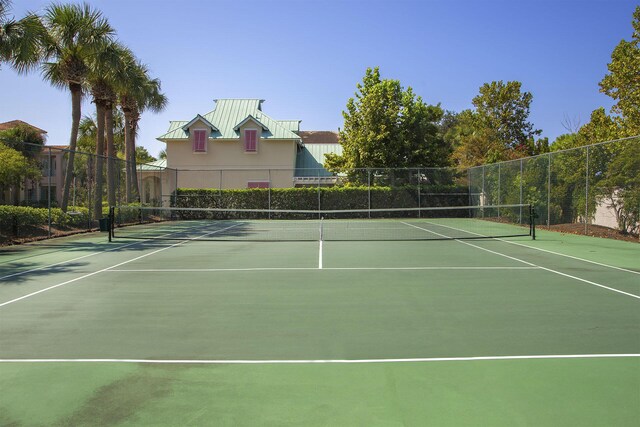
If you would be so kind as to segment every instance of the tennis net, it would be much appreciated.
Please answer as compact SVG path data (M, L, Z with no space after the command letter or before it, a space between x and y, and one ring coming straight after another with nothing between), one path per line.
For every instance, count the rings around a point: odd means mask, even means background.
M115 239L123 238L177 240L282 241L421 240L471 239L522 236L535 236L534 214L531 205L511 205L381 209L341 210L314 211L310 210L269 210L120 206L110 209L110 236Z

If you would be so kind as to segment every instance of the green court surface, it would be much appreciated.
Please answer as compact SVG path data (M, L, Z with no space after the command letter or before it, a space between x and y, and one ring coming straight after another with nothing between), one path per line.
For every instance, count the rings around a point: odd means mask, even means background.
M238 425L399 426L403 425L500 426L637 426L640 419L640 244L539 231L537 241L527 237L439 241L177 241L118 239L108 244L105 234L90 234L0 249L0 425L20 426L69 425Z

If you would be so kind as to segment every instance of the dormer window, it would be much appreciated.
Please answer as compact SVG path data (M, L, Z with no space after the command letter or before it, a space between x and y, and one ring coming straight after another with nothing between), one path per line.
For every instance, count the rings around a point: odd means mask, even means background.
M193 131L193 153L206 153L206 149L207 131L200 129Z
M258 133L256 129L246 129L244 132L244 140L245 152L250 153L257 153L257 143Z

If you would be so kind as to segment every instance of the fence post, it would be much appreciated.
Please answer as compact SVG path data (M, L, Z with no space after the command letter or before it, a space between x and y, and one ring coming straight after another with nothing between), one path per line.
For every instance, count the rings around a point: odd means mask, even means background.
M51 238L52 215L51 200L51 181L52 169L51 146L48 149L48 187L47 196L48 218L48 237Z
M547 155L548 159L548 177L547 200L547 226L549 230L550 228L550 216L551 188L551 153L550 151Z
M586 148L586 157L585 180L585 236L588 232L588 224L589 220L588 211L589 189L589 157L590 151L588 145Z
M418 208L422 207L421 200L421 195L422 177L421 170L422 169L418 168L417 172L417 176L418 184L417 182L418 202ZM418 218L421 218L421 210L419 208L418 212Z
M368 217L371 218L371 188L370 175L370 171L367 167L366 171L367 169L368 187Z
M271 219L271 169L268 169L268 211L269 209L268 219Z
M501 163L498 163L498 196L497 205L500 206L501 200ZM498 206L497 213L497 217L500 218L500 209Z
M321 202L321 196L320 175L320 169L316 169L317 177L317 192L318 212L318 218L320 219L322 218L321 209L322 209Z
M484 187L484 165L482 165L482 194L480 197L481 201L480 205L484 206L485 202Z
M523 203L523 159L520 159L520 191L519 204L522 205ZM522 221L522 206L520 206L519 211L519 222L521 225Z

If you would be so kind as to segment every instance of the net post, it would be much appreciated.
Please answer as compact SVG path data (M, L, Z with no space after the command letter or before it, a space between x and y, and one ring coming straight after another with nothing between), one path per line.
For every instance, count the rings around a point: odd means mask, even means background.
M530 230L530 234L532 238L532 240L536 240L535 225L535 209L531 203L529 206L529 212Z
M114 236L115 210L115 207L111 206L109 207L108 220L108 241L111 242Z

